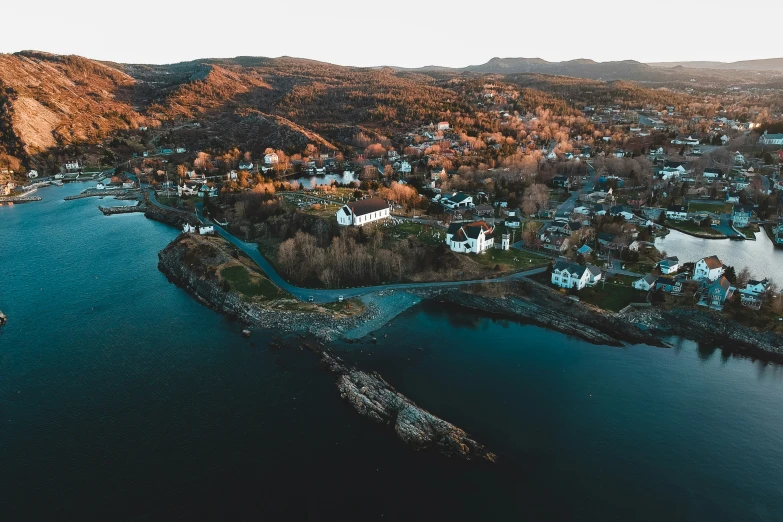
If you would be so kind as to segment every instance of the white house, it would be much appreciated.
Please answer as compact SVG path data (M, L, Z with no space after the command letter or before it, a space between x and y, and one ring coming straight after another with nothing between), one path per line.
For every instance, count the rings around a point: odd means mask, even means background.
M443 196L441 202L444 206L452 209L457 208L469 208L474 206L472 197L462 193L457 192L449 196Z
M580 290L587 286L590 280L591 272L588 268L575 263L563 261L558 261L555 265L552 272L551 279L552 284L564 288L573 288Z
M661 273L666 275L676 273L679 269L679 261L678 257L674 256L670 256L663 259L659 262L659 266Z
M399 157L399 153L395 150L389 150L387 153L387 155L390 161L393 161Z
M685 206L681 205L670 205L666 211L666 218L676 220L683 220L687 218L687 210Z
M766 130L763 135L759 139L759 145L783 145L783 134L768 134Z
M188 151L183 147L177 147L175 150L175 152L179 154L185 153Z
M637 280L632 283L632 287L638 290L649 291L655 284L657 277L651 274L648 274L642 278Z
M412 170L410 163L406 161L402 161L400 164L399 168L399 172L402 173L410 173Z
M766 292L770 284L769 279L765 279L760 281L756 280L749 280L744 288L739 290L740 294L756 297L761 295Z
M73 160L66 162L64 166L67 172L68 171L78 170L80 167L78 160Z
M446 235L446 243L452 251L458 252L481 253L494 246L494 227L490 226L484 221L478 221L470 223L453 223L450 225Z
M205 235L210 235L214 234L214 227L210 225L211 226L207 226L199 225L193 226L186 222L183 226L183 233L189 233Z
M713 255L713 256L702 258L696 263L693 278L696 280L702 280L715 281L724 273L725 267L718 257Z
M449 128L449 123L447 122L439 122L437 126L437 129L440 130L448 130Z
M753 212L753 205L736 204L733 206L732 217L733 225L736 227L743 228L748 226L751 217Z
M734 155L734 160L735 164L742 165L745 163L745 158L743 154L742 154L738 151L736 151Z
M273 152L272 153L266 154L264 157L264 163L267 165L273 165L278 163L279 162L279 158L277 154Z
M388 204L385 200L376 197L352 202L346 204L336 214L338 224L342 226L361 226L383 219L389 218L390 214L390 209Z
M239 170L242 170L249 171L253 169L254 165L252 161L246 161L248 162L242 161L244 162L240 162L238 166Z
M35 170L31 170L27 173L27 177L30 179L34 179L38 177L39 175L37 171Z

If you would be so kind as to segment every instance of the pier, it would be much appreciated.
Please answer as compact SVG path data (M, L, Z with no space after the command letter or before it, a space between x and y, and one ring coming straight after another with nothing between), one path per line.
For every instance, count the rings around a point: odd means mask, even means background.
M125 196L130 194L133 190L137 191L140 189L109 189L105 190L91 189L92 190L87 190L79 194L65 197L64 200L68 201L91 197L110 196Z

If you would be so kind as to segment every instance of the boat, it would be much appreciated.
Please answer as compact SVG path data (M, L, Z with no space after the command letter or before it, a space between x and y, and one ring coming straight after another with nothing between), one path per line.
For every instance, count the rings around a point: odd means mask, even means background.
M0 313L0 326L2 326L6 324L7 322L7 317L1 310Z

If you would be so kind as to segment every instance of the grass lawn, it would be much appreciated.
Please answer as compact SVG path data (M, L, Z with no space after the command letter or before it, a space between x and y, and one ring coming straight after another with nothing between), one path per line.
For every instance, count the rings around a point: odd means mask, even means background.
M424 243L435 245L442 243L445 244L446 232L444 229L434 227L414 222L406 221L397 225L385 227L383 227L383 231L385 238L392 240L401 240L406 239L412 236Z
M594 287L588 287L578 292L579 299L609 311L617 312L633 302L645 302L645 293L631 287L629 282L622 284L607 281L605 285L599 283ZM634 278L627 278L633 281ZM622 278L628 276L618 276ZM614 280L615 276L610 279Z
M270 300L278 298L283 296L282 292L270 280L263 276L256 274L251 275L247 268L243 266L230 266L221 270L220 274L223 279L228 282L232 290L251 298L260 297Z
M709 236L713 236L717 238L722 237L726 237L724 234L712 228L705 228L689 220L677 221L667 220L665 226L675 230L677 230L688 233L704 235Z
M483 254L466 254L478 263L491 268L500 265L501 269L505 271L511 270L516 271L522 271L547 266L550 262L550 258L527 252L515 250L511 250L507 251L498 249L491 249Z
M721 201L709 202L711 201L700 201L696 202L690 202L688 205L688 212L701 212L724 213L730 213L732 210L732 205Z

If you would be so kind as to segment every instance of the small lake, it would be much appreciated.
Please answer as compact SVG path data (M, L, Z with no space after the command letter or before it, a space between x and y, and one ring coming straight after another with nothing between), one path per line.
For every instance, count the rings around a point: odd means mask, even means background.
M783 287L783 278L777 269L783 266L783 250L775 248L773 244L764 231L755 233L756 241L734 241L726 239L703 239L694 237L672 229L666 237L656 239L655 245L659 250L678 257L681 262L694 262L706 256L717 255L725 264L734 266L737 272L747 266L755 278L762 278L766 277Z
M303 176L296 179L296 181L301 186L309 189L321 185L329 185L334 181L340 184L345 184L357 181L359 181L358 175L354 173L342 173L340 174L323 174L307 176Z

